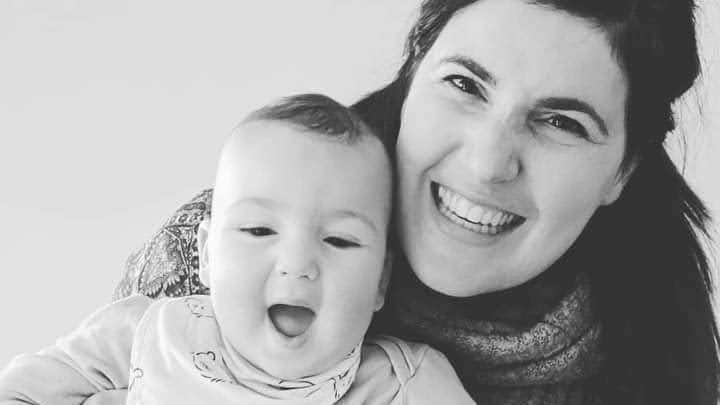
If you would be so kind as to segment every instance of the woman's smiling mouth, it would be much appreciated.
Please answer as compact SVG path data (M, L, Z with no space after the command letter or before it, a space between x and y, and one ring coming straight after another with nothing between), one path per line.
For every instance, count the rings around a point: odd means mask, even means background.
M456 224L468 230L479 234L490 235L494 235L514 229L525 221L524 217L512 213L476 203L442 185L435 182L431 182L431 191L433 199L440 213L446 218Z

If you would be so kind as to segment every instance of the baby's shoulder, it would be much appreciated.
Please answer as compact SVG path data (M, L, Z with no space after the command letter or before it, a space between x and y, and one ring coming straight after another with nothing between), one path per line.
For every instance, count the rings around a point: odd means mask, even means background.
M215 326L215 317L209 296L199 295L191 295L182 297L162 298L154 300L147 310L143 318L141 325L141 330L155 331L155 333L167 333L171 335L179 333L184 335L191 331L201 327L204 328Z
M362 346L361 359L354 386L369 386L376 390L382 387L382 391L396 391L408 383L425 364L428 353L436 353L444 359L443 355L425 344L407 341L390 336L376 335L366 338Z
M441 402L449 402L455 404L475 404L465 390L447 358L439 351L426 344L408 341L390 336L379 335L366 338L363 346L360 367L351 391L362 396L368 395L362 403L383 404L433 404Z
M196 346L205 347L220 341L219 332L209 296L188 296L156 299L148 308L138 326L134 342L134 346L143 353L154 355L153 352L171 351L175 350L187 352Z
M156 304L159 310L185 315L197 318L214 318L214 313L210 296L204 295L192 295L188 296L160 299Z
M386 367L390 367L398 379L403 383L413 376L425 360L428 352L437 352L432 348L426 344L403 340L395 337L384 335L376 335L367 338L363 344L362 359L362 363L368 363L376 368L382 364Z

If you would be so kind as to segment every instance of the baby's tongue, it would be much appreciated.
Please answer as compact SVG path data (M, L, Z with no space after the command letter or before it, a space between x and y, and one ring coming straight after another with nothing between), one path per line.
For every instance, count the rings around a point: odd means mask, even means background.
M269 308L269 315L271 320L278 331L287 336L292 337L298 336L305 332L309 328L315 317L315 313L308 308L304 307L280 304L276 304Z

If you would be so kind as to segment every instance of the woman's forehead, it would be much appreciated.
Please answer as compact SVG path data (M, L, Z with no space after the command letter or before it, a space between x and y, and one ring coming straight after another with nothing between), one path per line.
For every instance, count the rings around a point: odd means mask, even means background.
M521 0L480 0L457 12L446 25L424 60L427 69L441 68L457 57L467 58L483 68L498 87L523 93L522 97L530 101L535 98L556 97L577 97L593 105L607 115L615 115L614 107L624 110L626 83L623 72L616 60L603 31L588 20L546 7L530 4Z

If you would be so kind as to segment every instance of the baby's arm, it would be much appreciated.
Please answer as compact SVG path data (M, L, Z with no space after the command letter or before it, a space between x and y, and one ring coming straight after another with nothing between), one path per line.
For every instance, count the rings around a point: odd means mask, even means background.
M55 346L47 348L36 354L17 356L0 374L0 404L80 404L93 394L103 391L127 388L128 384L132 344L136 328L146 309L152 304L153 300L143 296L133 296L105 306L86 319L81 326L69 335L58 340Z
M125 405L127 401L128 391L127 389L116 389L118 390L105 391L95 394L82 403L82 405Z
M414 374L406 384L406 404L410 405L425 404L451 404L456 405L476 404L463 387L457 375L446 357L438 351L427 346L425 353Z

